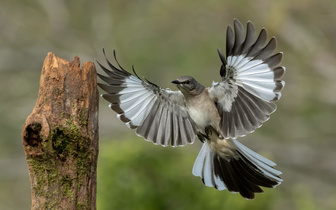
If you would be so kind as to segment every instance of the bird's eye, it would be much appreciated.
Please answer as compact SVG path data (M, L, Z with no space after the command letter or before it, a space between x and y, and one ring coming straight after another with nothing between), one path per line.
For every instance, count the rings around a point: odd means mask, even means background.
M189 79L188 81L185 81L185 84L190 84L190 83Z

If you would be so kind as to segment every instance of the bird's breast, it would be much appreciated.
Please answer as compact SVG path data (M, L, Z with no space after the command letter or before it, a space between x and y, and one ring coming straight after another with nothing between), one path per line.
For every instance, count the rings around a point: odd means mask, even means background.
M216 129L218 130L219 128L220 117L217 109L214 103L210 97L206 88L202 93L196 96L191 97L186 100L189 114L200 130L201 129L203 132L207 125L211 125Z

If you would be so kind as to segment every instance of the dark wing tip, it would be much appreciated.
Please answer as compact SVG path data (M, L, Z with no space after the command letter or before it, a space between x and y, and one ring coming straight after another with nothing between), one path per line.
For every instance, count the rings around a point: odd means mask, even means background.
M279 66L283 58L283 52L278 52L280 53L277 53L268 58L263 62L266 63L267 63L270 68L274 68Z
M116 58L116 51L117 50L113 49L113 53L115 60Z
M252 23L249 19L247 23L247 28L249 28L250 27L255 29L255 27L253 23L253 21Z
M232 50L234 45L235 39L233 30L230 25L229 27L228 25L226 33L226 57L230 56L232 54Z
M141 80L139 76L137 74L135 70L134 65L132 65L132 70L136 77Z
M225 57L219 48L218 47L217 51L219 55L220 59L221 60L223 65L226 65L227 63Z
M118 61L118 60L116 56L116 52L114 48L113 51L114 58L118 65L121 70L126 71L120 64Z
M236 18L234 18L234 25L241 27L242 27L242 25L240 21Z

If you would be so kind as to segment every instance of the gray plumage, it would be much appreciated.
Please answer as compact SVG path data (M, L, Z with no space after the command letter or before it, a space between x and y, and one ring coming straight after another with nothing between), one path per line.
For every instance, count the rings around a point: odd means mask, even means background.
M254 193L262 192L261 187L274 187L281 183L280 172L274 169L275 163L261 156L239 143L236 139L252 132L263 124L276 109L275 102L280 98L284 83L281 79L286 69L280 65L282 53L274 53L276 46L276 40L273 36L268 43L266 30L263 28L256 39L254 25L249 21L247 25L246 34L241 23L234 19L234 30L229 26L227 30L226 51L226 56L218 49L218 53L222 63L220 70L221 81L213 83L212 87L207 88L197 82L192 76L182 76L171 82L179 87L179 91L164 89L145 79L140 79L134 70L132 75L121 67L114 55L118 68L107 60L110 70L98 63L108 76L98 75L106 84L98 84L106 93L101 96L111 103L109 107L117 113L117 117L132 129L136 129L136 134L155 144L166 146L183 146L194 142L196 136L204 143L193 168L193 174L202 178L205 185L220 190L227 189L232 192L238 192L247 199L254 199Z

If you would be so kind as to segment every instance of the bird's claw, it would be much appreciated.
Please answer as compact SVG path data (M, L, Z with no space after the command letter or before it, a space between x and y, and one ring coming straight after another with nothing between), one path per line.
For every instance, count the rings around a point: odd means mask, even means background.
M219 139L224 139L224 138L216 129L215 130L213 126L209 125L208 124L205 128L205 132L207 137L210 138L211 135L213 135L213 133L217 136L218 136Z
M209 136L206 135L200 132L198 132L197 135L198 139L203 143L204 143L205 139L210 140Z
M213 127L211 125L207 125L205 128L205 132L207 137L208 137L209 139L210 135L212 135L212 133Z
M204 143L205 139L203 135L201 133L197 133L197 136L199 140L203 143Z
M210 135L211 137L214 133L219 139L224 139L224 137L210 125L207 125L204 130L205 134L201 132L198 132L197 135L198 138L203 144L205 140L210 140Z

